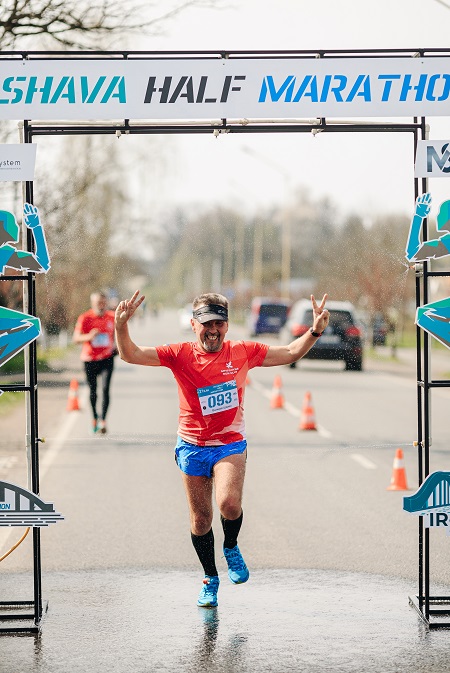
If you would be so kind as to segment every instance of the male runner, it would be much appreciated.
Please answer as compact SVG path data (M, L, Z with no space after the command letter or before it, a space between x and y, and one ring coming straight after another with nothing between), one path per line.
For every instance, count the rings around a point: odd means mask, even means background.
M78 317L73 336L73 342L83 344L80 357L84 365L86 378L90 391L90 401L93 415L92 422L92 432L105 434L107 430L106 425L106 417L110 401L110 386L114 365L114 356L116 352L114 337L114 312L107 309L107 296L102 292L95 292L90 295L91 308ZM102 380L102 403L100 416L97 410L97 379L99 375Z
M237 541L243 518L242 499L246 460L246 447L243 404L246 378L250 368L261 366L289 365L305 355L324 331L329 321L329 314L325 308L326 294L320 304L311 296L314 318L311 330L287 346L270 346L257 342L224 340L228 329L228 301L223 295L211 293L203 294L194 300L191 324L197 341L153 347L138 347L130 338L127 323L144 299L137 290L131 298L118 304L115 316L116 339L120 357L128 363L151 366L165 366L172 370L178 385L180 406L178 436L175 451L176 461L181 471L189 508L192 542L205 574L197 604L202 607L216 607L219 579L215 561L214 538L212 529L213 511L212 497L214 481L216 501L220 512L224 536L223 550L228 567L228 576L232 583L239 584L248 581L249 572L238 546Z

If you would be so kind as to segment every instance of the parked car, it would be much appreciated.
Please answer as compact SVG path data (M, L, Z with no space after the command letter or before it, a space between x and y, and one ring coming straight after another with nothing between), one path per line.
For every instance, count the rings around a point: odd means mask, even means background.
M184 307L179 309L178 312L179 324L180 328L184 331L190 331L191 329L192 307L191 303L184 306Z
M317 339L315 344L304 357L312 359L339 360L345 361L345 370L361 371L363 366L363 344L361 330L356 318L354 306L349 302L329 301L326 306L330 314L329 324L321 337ZM310 300L302 299L293 305L287 322L280 336L284 343L288 343L306 333L313 324L313 313ZM295 362L290 367L295 367Z
M290 306L289 300L283 299L264 297L256 297L252 300L251 309L248 315L247 325L250 336L254 337L260 334L278 334L286 322Z
M386 345L386 341L389 330L389 326L388 324L381 315L376 315L373 322L372 335L372 346L382 346Z

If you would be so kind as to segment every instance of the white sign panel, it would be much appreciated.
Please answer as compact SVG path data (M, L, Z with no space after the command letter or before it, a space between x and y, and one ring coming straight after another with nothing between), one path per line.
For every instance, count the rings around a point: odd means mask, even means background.
M226 58L157 59L145 58L121 60L116 58L88 60L71 58L32 60L1 60L0 65L0 119L59 120L118 120L181 119L185 120L257 119L275 119L333 117L383 117L442 116L450 114L450 57L396 58Z
M13 181L34 181L34 175L37 146L30 143L25 144L0 144L0 182Z
M426 177L450 177L450 139L445 140L426 140L418 141L417 147L415 167L415 177L423 178Z

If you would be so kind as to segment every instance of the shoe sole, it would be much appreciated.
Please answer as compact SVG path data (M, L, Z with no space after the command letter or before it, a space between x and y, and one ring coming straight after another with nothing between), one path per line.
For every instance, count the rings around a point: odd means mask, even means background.
M228 576L231 582L236 585L241 584L242 584L248 581L250 575L249 575L244 579L235 581L229 576Z

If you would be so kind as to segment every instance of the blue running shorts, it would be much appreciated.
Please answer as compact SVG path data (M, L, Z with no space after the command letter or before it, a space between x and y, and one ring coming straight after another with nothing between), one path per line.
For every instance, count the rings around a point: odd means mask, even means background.
M175 460L180 469L186 474L192 476L204 476L211 478L214 465L222 459L230 455L244 453L247 447L246 440L218 446L197 446L187 442L178 436L175 451Z

